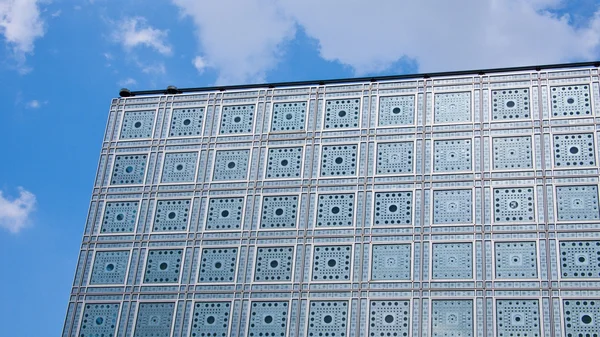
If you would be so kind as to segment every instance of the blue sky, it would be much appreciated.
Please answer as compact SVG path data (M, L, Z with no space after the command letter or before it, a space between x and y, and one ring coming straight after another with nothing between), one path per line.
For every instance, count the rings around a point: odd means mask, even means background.
M162 89L169 85L183 87L304 80L436 71L443 71L595 60L599 59L600 31L599 3L588 0L565 2L558 0L464 0L461 7L450 1L348 0L225 0L208 2L193 0L152 1L148 0L127 0L118 2L106 0L0 0L0 202L0 314L2 325L0 336L57 336L61 331L77 258L110 101L122 86L133 90Z

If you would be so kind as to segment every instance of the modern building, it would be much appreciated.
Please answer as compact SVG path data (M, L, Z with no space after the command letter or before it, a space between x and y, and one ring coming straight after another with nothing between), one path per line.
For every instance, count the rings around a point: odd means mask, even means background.
M282 336L347 337L430 336L531 337L542 336L597 337L600 333L600 250L599 167L600 101L599 64L588 63L448 73L292 83L136 92L123 91L111 104L82 244L62 337L163 337Z

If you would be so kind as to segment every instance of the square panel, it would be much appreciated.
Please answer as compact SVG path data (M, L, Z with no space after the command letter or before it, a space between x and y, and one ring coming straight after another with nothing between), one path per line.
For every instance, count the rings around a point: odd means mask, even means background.
M124 113L123 122L120 135L120 139L131 139L148 138L152 137L152 132L154 125L155 111L130 111Z
M560 243L560 252L561 274L563 278L600 278L600 241L564 241Z
M473 248L472 243L434 243L433 248L432 273L433 279L473 279Z
M268 156L266 172L266 179L289 178L300 178L301 174L303 151L303 147L292 147L288 148L272 148L268 149Z
M95 337L99 336L114 337L115 335L120 305L117 303L87 303L85 306L79 332L77 336L80 337Z
M536 278L538 277L537 266L537 253L536 242L530 241L532 242L495 242L495 277L499 279L523 279Z
M310 304L308 326L308 336L313 337L328 336L347 337L347 329L349 306L347 301L311 301Z
M227 302L199 302L194 305L193 320L191 330L190 332L192 337L224 337L228 336L231 319L230 315L231 311L231 303Z
M596 220L600 219L600 213L598 205L598 187L595 185L591 186L562 186L556 187L557 203L556 207L557 211L558 219L564 221L592 220Z
M105 208L100 232L104 234L111 233L132 233L135 227L138 214L139 201L123 201L121 202L107 202Z
M386 336L408 336L409 332L410 318L410 301L406 300L390 300L388 301L371 301L369 309L369 336L375 337Z
M235 230L241 228L242 220L242 215L244 203L244 197L232 197L228 198L210 198L207 213L206 224L205 226L206 230Z
M304 131L305 129L307 110L307 102L287 102L285 103L273 103L273 112L271 124L271 131L275 132L296 131Z
M540 337L540 321L539 300L532 300L507 299L505 300L497 300L496 307L497 337L525 336L532 337Z
M337 99L335 100L327 100L325 106L324 129L357 128L359 125L360 103L360 99Z
M230 283L235 282L235 275L238 257L238 248L232 247L226 247L222 248L206 248L202 250L201 262L198 281L200 283Z
M235 106L223 106L220 127L220 135L231 134L239 134L252 133L253 121L254 123L256 106L254 105L239 105Z
M355 198L354 194L326 194L318 196L317 212L316 227L349 227L353 226L354 213L355 209Z
M468 224L472 223L473 202L472 199L472 190L440 190L434 191L433 196L434 207L433 212L433 224L454 224L459 223Z
M385 126L408 125L414 124L415 106L415 95L405 95L403 96L382 96L379 100L379 105L378 126Z
M286 282L291 281L293 265L294 247L259 247L257 250L256 262L254 276L254 280L258 282Z
M590 133L586 134L553 135L554 145L554 165L560 168L567 168L589 166L596 166L595 153L594 138L593 134Z
M124 284L129 261L130 251L97 251L95 255L94 264L90 280L90 284Z
M552 116L557 117L582 116L591 116L591 104L590 89L588 85L570 85L568 86L563 86L551 87Z
M213 178L214 181L241 180L247 179L248 173L248 168L250 156L250 150L224 150L220 151L216 151Z
M182 231L186 231L187 229L191 205L191 200L159 200L157 203L153 226L153 231L159 232Z
M569 299L563 301L563 309L565 333L565 337L596 337L600 336L600 300L592 299Z
M263 229L292 228L296 227L297 222L298 204L298 196L289 195L291 196L263 196L262 211L260 223L260 228Z
M345 176L356 175L358 152L358 145L336 145L326 146L322 146L321 163L321 170L320 174L322 177L335 176Z
M381 143L377 145L377 174L407 174L413 172L414 160L414 142L399 142L397 143Z
M493 138L493 153L494 169L501 170L509 170L513 169L517 170L524 169L529 169L533 168L533 163L532 142L530 136L522 136L520 137L505 137Z
M472 120L471 103L471 92L457 92L453 93L439 93L435 94L434 114L436 123L470 122Z
M168 134L172 137L199 136L202 136L202 127L205 111L205 107L201 107L197 108L191 108L173 109L171 120L170 133Z
M372 250L371 271L371 279L375 281L388 280L410 280L411 276L411 244L388 244L384 245L378 244L373 246Z
M139 305L135 329L134 337L170 337L175 307L175 303L163 303L140 303Z
M314 281L350 281L351 273L352 246L348 245L342 246L315 246L313 254L312 279Z
M534 221L534 192L533 188L522 187L524 188L504 188L494 189L494 214L496 222L515 222Z
M443 172L470 171L472 168L472 141L469 139L458 139L456 140L438 140L434 142L434 172Z
M155 249L149 251L145 269L144 282L147 283L177 283L181 280L179 278L182 265L183 253L183 249Z
M248 333L248 337L277 336L287 336L287 326L289 306L288 302L277 301L272 302L252 302Z
M195 179L198 154L197 152L190 152L188 153L166 153L165 156L163 169L162 173L161 182L166 183L172 183L193 182L197 179Z
M136 154L134 155L116 155L111 179L111 185L119 185L142 184L145 176L147 161L147 155Z
M409 191L405 191L403 192L381 192L375 193L374 218L374 226L387 226L412 225L413 203L413 192Z
M492 96L492 119L495 121L522 119L530 118L531 114L530 105L529 89L524 88L518 89L510 89L492 90L491 94Z
M473 300L432 300L432 320L431 324L432 334L433 337L470 337L474 336L473 327L473 323L474 319L473 314Z

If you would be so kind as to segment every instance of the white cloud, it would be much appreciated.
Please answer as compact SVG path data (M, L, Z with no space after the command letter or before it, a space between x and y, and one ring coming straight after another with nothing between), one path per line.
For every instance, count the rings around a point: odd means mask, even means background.
M140 67L142 72L148 74L165 74L166 72L166 68L164 64L165 63L157 62L159 63L146 64L138 62L138 67Z
M24 62L25 54L32 53L34 49L34 41L44 35L44 22L40 16L40 10L38 6L38 0L0 0L0 34L11 48L20 63Z
M39 101L37 100L30 100L26 105L27 108L36 109L40 107L41 105Z
M126 87L132 85L136 85L137 83L137 81L135 79L131 78L126 78L128 79L121 80L118 84L122 87Z
M199 73L203 73L207 65L206 61L200 56L196 56L192 61L193 64Z
M4 228L13 233L17 233L29 223L29 217L34 210L36 205L36 196L20 187L19 190L19 197L11 200L7 198L5 198L2 191L0 191L0 227Z
M62 12L62 10L57 10L50 15L55 18L60 16Z
M148 25L145 19L140 17L133 17L131 18L126 18L116 24L117 28L113 32L112 36L114 41L122 44L127 51L139 46L143 46L151 48L164 55L169 55L172 53L172 49L167 41L168 31L156 29Z

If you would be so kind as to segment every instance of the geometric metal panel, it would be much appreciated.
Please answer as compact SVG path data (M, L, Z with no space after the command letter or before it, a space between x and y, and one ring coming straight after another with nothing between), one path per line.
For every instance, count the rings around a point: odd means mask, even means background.
M565 336L570 337L598 337L600 334L600 300L576 299L563 300L563 311L565 327Z
M498 337L524 336L533 337L540 337L540 313L538 300L520 300L506 299L504 300L497 300L496 304L497 318L496 316L497 326L497 333Z
M593 134L572 134L568 135L554 135L554 161L556 166L564 167L585 166L595 166L595 156L594 139Z
M190 207L190 200L158 200L156 208L156 213L153 227L153 231L186 231L189 217Z
M562 186L556 187L557 203L557 211L558 219L567 221L588 220L596 220L600 219L600 213L598 203L598 187L594 185L592 186Z
M410 280L411 272L411 244L392 244L384 245L378 244L373 246L372 250L371 269L371 280Z
M299 131L304 130L306 117L306 102L290 102L286 103L273 103L273 113L271 125L271 131L275 132L280 131Z
M406 192L383 192L375 193L375 201L374 224L375 226L398 225L412 225L412 204L413 194L410 190Z
M101 228L101 233L130 233L134 231L136 221L138 212L139 202L135 201L127 201L125 202L107 202L106 205Z
M224 106L222 116L220 127L220 134L251 133L254 119L255 105L242 105L238 106Z
M503 188L494 190L494 202L495 222L511 222L534 221L534 192L532 188Z
M173 109L171 122L170 135L175 137L188 136L201 136L203 117L204 119L205 108L201 107L202 108L193 108Z
M472 120L471 113L471 92L458 92L456 93L439 93L435 94L435 123L468 122Z
M413 170L413 150L414 142L400 142L398 143L381 143L377 145L377 174L392 174L411 173Z
M354 208L354 194L328 194L318 196L318 206L316 227L339 227L352 226L353 224Z
M535 242L496 242L495 245L495 273L497 279L508 279L537 278L537 251Z
M329 100L326 102L325 123L325 129L336 129L354 127L358 127L360 107L360 100L358 99L346 100Z
M407 125L414 123L414 119L415 95L409 95L407 96L390 96L380 97L379 108L379 115L378 126L384 126Z
M262 214L260 222L260 228L266 229L283 228L291 228L296 227L297 219L298 196L264 196L262 206Z
M432 321L431 325L433 337L469 337L473 336L473 300L432 300Z
M191 152L189 153L169 153L165 154L164 165L161 180L163 183L186 182L195 182L196 163L198 155L198 152Z
M467 139L461 139L459 140L439 140L434 142L434 153L435 158L434 165L434 172L469 171L472 169L472 157L471 140Z
M302 156L303 148L301 147L294 147L290 148L275 148L269 149L268 161L267 165L266 178L296 178L300 177L301 173Z
M233 197L231 198L214 198L209 200L208 215L206 219L206 230L221 230L240 229L241 225L242 211L244 202L244 198L238 197Z
M228 335L230 320L231 303L227 302L196 302L193 314L193 320L191 332L191 337L224 337Z
M149 138L152 136L152 131L154 123L154 119L155 111L131 111L129 112L125 112L120 137L122 139L126 139Z
M532 151L531 136L524 136L522 137L507 137L493 138L493 153L494 169L529 169L533 167L532 158Z
M369 336L377 337L382 336L408 336L410 319L410 302L405 300L394 300L390 301L370 301L370 313Z
M254 276L254 280L259 282L272 281L291 281L293 256L294 248L292 247L262 247L257 249L257 256Z
M310 303L308 333L308 336L314 337L319 336L329 336L346 337L347 333L348 311L348 301L313 301Z
M590 90L588 85L571 85L567 86L559 86L551 88L552 102L552 115L555 117L578 116L591 115Z
M530 117L529 94L529 89L503 89L501 90L492 90L492 99L493 103L492 112L492 118L496 121L528 118Z
M600 278L600 241L562 241L560 245L561 273L563 278Z
M473 247L472 243L437 243L433 245L433 279L469 279L473 278Z
M314 249L312 275L312 279L316 281L325 281L329 280L334 281L350 280L350 266L352 254L351 246L347 245L345 246L316 246Z
M201 263L198 281L200 283L226 282L229 283L234 282L238 253L238 248L234 247L229 247L225 248L206 248L202 250Z
M252 337L261 336L286 336L288 315L288 302L253 302L251 312L248 332L248 336Z
M80 330L77 336L80 337L97 337L101 336L106 337L114 337L116 328L120 304L116 303L87 303L83 313L83 321L82 319Z
M94 263L90 280L90 284L124 284L129 260L130 251L97 251L95 256Z
M111 183L113 185L142 184L145 173L147 155L117 155L115 159Z
M181 267L183 253L183 249L157 249L149 251L148 258L146 265L144 283L175 283L179 282L179 278Z
M250 154L250 150L227 150L225 151L216 151L213 178L214 181L234 180L243 180L247 179Z
M332 146L322 146L321 163L321 176L339 176L356 175L357 156L357 145L336 145Z
M473 206L472 195L472 190L436 190L433 195L434 205L433 224L448 224L461 223L468 224L472 222L472 210Z
M171 332L171 327L173 320L175 305L175 303L140 303L139 305L134 337L169 337Z

